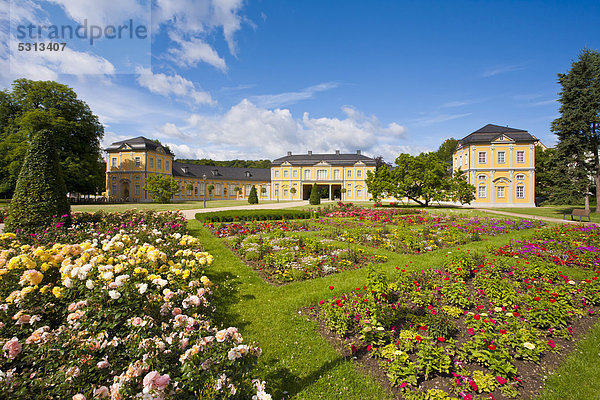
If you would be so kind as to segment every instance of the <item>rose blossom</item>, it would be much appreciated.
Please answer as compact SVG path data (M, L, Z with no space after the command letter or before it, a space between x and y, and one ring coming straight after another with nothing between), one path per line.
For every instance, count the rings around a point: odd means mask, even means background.
M22 350L22 345L19 343L18 338L14 337L13 338L4 344L3 349L4 351L8 351L8 356L11 360L12 359L16 358Z
M143 378L144 393L148 393L150 391L155 389L158 390L162 390L167 387L170 382L170 377L168 374L160 375L160 373L156 371L151 371Z
M75 395L74 395L72 399L73 400L86 400L86 398L83 394L79 393Z

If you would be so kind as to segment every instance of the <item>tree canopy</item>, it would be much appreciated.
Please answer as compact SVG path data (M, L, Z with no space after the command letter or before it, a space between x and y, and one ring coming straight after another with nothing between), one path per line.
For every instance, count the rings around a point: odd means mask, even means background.
M448 164L439 158L438 154L433 152L412 156L408 154L400 154L395 161L396 167L392 169L387 166L383 166L374 172L367 172L366 184L375 202L385 197L390 196L400 200L406 198L426 207L433 201L454 201L463 203L470 203L474 198L475 187L469 184L461 170L453 176L448 174Z
M176 181L169 177L158 174L149 174L146 178L145 184L143 188L145 190L150 194L154 202L161 203L169 203L172 197L182 189Z
M600 144L600 52L585 49L579 54L579 59L571 64L571 68L566 74L558 73L558 81L562 88L559 94L560 110L560 117L554 120L552 124L552 130L558 137L559 141L557 148L556 157L562 158L564 176L579 179L578 181L565 182L566 185L575 184L580 196L587 196L590 187L589 180L585 176L591 177L595 183L597 203L596 212L600 212L600 160L598 148Z
M51 81L33 81L25 79L17 79L12 85L12 90L0 91L0 194L10 195L14 192L18 176L26 154L34 134L39 131L46 130L52 133L55 140L60 164L66 185L67 191L85 194L93 194L104 190L105 174L99 140L103 137L103 127L85 102L77 98L76 93L68 86Z

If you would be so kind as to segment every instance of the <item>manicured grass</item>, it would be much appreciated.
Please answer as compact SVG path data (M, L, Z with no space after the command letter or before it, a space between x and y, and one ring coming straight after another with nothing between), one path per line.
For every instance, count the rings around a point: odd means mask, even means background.
M183 202L176 202L167 204L147 203L133 203L109 204L72 205L72 211L91 212L100 211L115 212L133 209L146 210L154 210L159 211L176 210L203 209L203 201L187 201ZM250 206L247 200L214 200L206 202L206 208L217 208L239 206ZM268 204L275 203L278 201L260 201L260 204Z
M339 354L319 333L315 322L297 313L300 309L317 304L319 300L329 299L333 295L340 295L366 283L367 273L365 269L348 271L312 280L299 282L277 287L267 284L249 267L224 246L223 241L213 236L196 221L189 221L189 229L215 258L215 262L206 272L212 281L221 283L221 302L217 304L229 324L239 326L246 339L257 341L263 350L256 373L266 380L274 399L388 399L392 396L369 377L360 372L352 362ZM499 247L521 237L526 233L521 231L509 233L482 241L430 252L417 256L392 253L374 248L375 253L388 256L388 262L376 265L390 277L397 275L396 266L411 270L431 268L442 264L448 251L463 247L483 253L488 246Z
M503 211L516 213L525 215L540 216L561 219L563 219L563 213L570 213L573 209L578 208L583 209L583 206L571 206L566 205L562 206L548 206L532 208L494 208L493 210ZM590 217L592 222L600 222L600 214L593 212L593 208ZM571 220L570 216L567 216L566 219ZM576 216L574 220L579 220ZM582 219L586 222L587 222L587 219Z

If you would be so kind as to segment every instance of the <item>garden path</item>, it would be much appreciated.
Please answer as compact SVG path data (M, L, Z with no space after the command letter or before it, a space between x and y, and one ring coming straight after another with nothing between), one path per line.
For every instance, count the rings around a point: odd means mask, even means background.
M583 222L561 219L549 217L539 216L527 214L516 213L489 209L478 208L477 210L491 213L504 215L509 216L529 219L536 220L540 220L548 222L559 223L576 224L580 224L582 223L586 225L594 224L595 223L585 221Z
M191 220L195 219L195 213L203 213L219 211L238 210L261 209L278 209L294 207L302 206L306 206L309 204L308 200L304 201L275 203L249 205L226 207L221 207L217 209L211 208L203 209L181 210L186 219Z

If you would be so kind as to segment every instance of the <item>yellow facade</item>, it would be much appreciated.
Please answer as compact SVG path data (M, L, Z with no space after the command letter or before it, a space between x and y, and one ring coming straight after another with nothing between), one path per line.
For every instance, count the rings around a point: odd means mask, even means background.
M308 154L291 156L291 152L287 156L274 161L271 168L271 191L270 195L272 199L287 200L307 200L314 183L327 193L327 198L331 200L354 201L368 201L370 196L365 183L367 171L375 171L375 165L374 160L361 155L359 150L356 155L325 154L319 155Z
M537 139L524 131L492 125L488 125L460 141L453 155L453 172L460 170L465 171L468 181L476 187L475 199L472 205L488 207L535 207L535 143Z
M254 172L258 169L226 168L182 164L174 161L174 156L162 147L147 139L140 137L121 142L116 142L107 149L106 164L107 196L110 201L126 201L139 202L152 201L151 197L144 189L146 176L150 174L160 174L171 177L179 183L180 191L172 199L176 201L197 200L226 200L247 199L252 186L256 186L259 200L266 200L270 198L270 186L267 169L265 179L259 181L250 171ZM230 179L219 172L234 173L238 175L248 174L254 179ZM194 176L189 172L201 173Z

